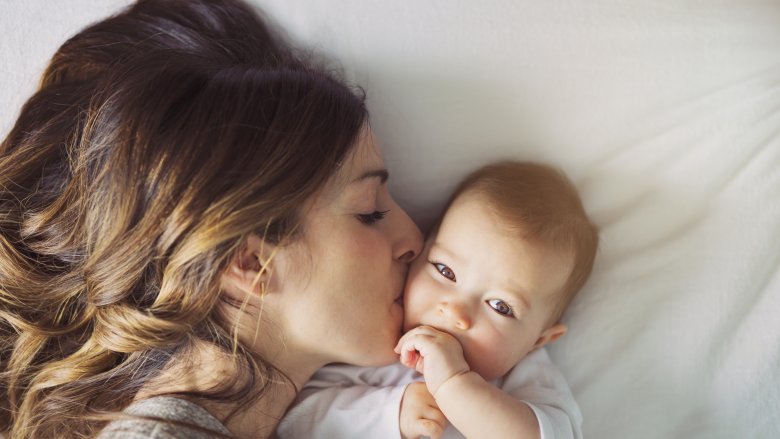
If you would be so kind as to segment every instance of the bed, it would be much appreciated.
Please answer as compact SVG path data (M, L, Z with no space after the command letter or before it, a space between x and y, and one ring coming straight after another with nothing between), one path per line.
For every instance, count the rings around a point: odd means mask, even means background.
M550 354L566 375L584 414L584 435L589 438L780 438L780 31L780 2L768 0L661 0L652 2L551 0L430 0L425 2L345 0L253 0L299 44L338 59L346 77L366 88L373 128L381 140L395 196L424 229L433 221L458 179L474 168L492 160L510 158L551 162L565 171L580 190L587 210L601 230L602 239L593 277L563 317L571 332L550 347ZM85 25L129 3L125 0L29 0L3 3L0 19L4 37L0 41L0 130L7 133L23 100L31 93L48 57L64 39Z

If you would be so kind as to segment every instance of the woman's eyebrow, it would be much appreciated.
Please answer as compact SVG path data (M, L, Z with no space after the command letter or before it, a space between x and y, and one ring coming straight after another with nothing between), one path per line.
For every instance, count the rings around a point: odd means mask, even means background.
M385 169L375 169L373 170L369 170L362 174L358 177L354 179L351 183L356 183L372 178L380 178L381 183L383 184L387 181L389 177L389 172Z

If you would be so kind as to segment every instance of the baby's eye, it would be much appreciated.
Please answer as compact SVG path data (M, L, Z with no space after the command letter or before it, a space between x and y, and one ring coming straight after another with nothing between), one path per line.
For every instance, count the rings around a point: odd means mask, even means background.
M454 272L447 266L441 263L434 263L436 262L432 263L432 264L442 276L454 282L456 281L456 277Z
M490 299L485 302L497 313L503 316L511 317L514 316L513 310L512 310L511 306L502 300L498 299Z

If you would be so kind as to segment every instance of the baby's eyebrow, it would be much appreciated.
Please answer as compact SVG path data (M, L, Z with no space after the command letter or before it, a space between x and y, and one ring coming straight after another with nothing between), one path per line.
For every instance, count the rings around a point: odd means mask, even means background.
M440 243L436 241L431 245L431 250L434 250L445 253L447 257L452 259L456 261L456 262L460 260L456 254L448 249Z
M527 290L511 280L508 279L504 281L504 283L500 284L501 288L499 290L511 297L513 302L519 303L528 312L531 308L531 303L527 298L529 295Z
M508 290L507 290L509 294L519 302L527 311L531 311L531 306L530 302L526 299L524 295L520 294L519 290L514 289L510 289Z

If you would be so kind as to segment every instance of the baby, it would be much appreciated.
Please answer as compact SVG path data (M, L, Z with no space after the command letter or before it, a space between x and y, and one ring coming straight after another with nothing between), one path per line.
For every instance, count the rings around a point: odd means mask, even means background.
M395 348L402 363L375 369L341 365L329 366L319 371L300 393L298 404L290 410L278 429L279 436L305 438L400 437L581 438L581 414L564 379L554 366L543 347L566 333L568 327L558 322L564 310L591 273L598 241L597 231L587 217L574 187L563 175L549 167L533 163L503 162L481 168L466 178L455 191L442 218L429 235L422 253L411 265L404 294L405 332Z

